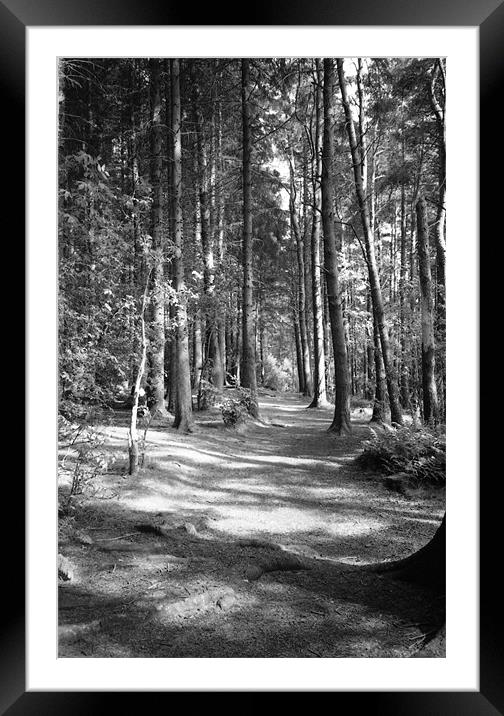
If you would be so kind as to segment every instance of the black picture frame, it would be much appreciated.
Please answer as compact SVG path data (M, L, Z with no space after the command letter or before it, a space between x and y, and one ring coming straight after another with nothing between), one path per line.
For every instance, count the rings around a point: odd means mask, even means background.
M293 0L257 1L241 16L232 10L209 3L202 7L159 0L85 0L0 0L0 82L3 110L1 114L3 144L15 147L15 161L4 162L2 204L15 219L15 232L6 243L15 249L24 246L20 235L24 233L25 137L25 34L28 26L89 25L257 25L480 26L480 126L492 126L498 114L499 91L503 76L504 3L499 0L399 0L318 0L307 3ZM24 573L25 549L23 523L25 488L18 466L3 483L4 503L15 516L16 522L8 528L4 521L4 549L2 562L3 602L0 637L0 713L16 716L101 713L120 707L116 699L126 697L129 708L153 708L152 699L171 698L171 694L158 693L76 692L25 692L25 596ZM332 706L341 709L350 699L349 708L361 708L377 714L468 716L504 714L504 669L500 588L496 586L493 564L500 539L498 503L492 486L481 483L480 524L480 691L443 692L332 692ZM500 184L487 176L493 166L503 167L503 150L492 131L481 132L480 143L481 187L480 194L480 236L496 237L497 211L502 201ZM5 397L22 407L21 395ZM5 350L20 352L5 342Z

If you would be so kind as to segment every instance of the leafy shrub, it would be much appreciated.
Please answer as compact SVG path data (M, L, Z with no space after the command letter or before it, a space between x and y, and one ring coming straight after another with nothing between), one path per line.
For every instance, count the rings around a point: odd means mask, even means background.
M237 391L239 403L243 406L248 414L252 416L257 413L258 407L257 400L252 397L251 389L240 387Z
M413 484L426 483L436 485L442 485L446 478L446 447L444 434L439 430L431 430L424 427L413 426L392 429L380 434L373 432L373 437L364 443L364 450L357 458L357 463L362 467L380 472L389 475L401 472L406 473Z
M70 496L81 494L86 484L98 475L106 472L111 461L115 460L115 455L104 449L105 436L100 432L89 425L72 422L59 414L58 419L58 435L60 447L68 450L60 462L60 468L62 472L69 469L66 465L68 457L72 454L71 467L71 481Z
M224 423L227 427L235 427L246 422L247 416L247 411L240 401L232 398L226 398L221 405L221 412Z
M202 380L199 388L198 395L198 410L206 410L215 405L220 397L220 393L218 389L208 381Z
M244 424L249 416L254 416L258 406L256 400L253 398L250 390L245 388L238 388L236 392L237 398L227 398L221 403L220 407L224 423L229 427L235 427L239 425Z

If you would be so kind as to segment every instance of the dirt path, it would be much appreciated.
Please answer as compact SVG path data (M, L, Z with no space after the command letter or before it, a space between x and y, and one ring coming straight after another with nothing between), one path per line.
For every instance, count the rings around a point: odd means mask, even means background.
M331 411L305 409L306 401L295 395L263 395L260 399L261 415L266 424L250 424L242 435L226 430L217 412L198 414L197 432L185 436L164 425L148 430L146 461L142 474L133 480L117 471L94 482L95 495L80 499L74 518L61 524L60 550L76 566L73 580L60 583L60 657L393 657L414 655L422 639L442 618L443 606L434 594L358 568L362 565L408 555L430 540L444 512L444 494L420 490L406 497L386 490L377 476L362 473L352 462L369 433L366 414L355 413L353 436L343 439L327 434ZM125 448L127 427L117 424L107 429L110 449ZM157 525L160 534L138 531L137 525ZM274 571L260 571L273 565Z

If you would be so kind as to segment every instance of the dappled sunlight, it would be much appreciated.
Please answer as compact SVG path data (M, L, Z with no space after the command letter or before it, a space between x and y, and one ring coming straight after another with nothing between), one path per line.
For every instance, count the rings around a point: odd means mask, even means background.
M149 430L145 466L135 478L126 477L117 469L99 480L111 489L114 499L91 501L89 534L97 541L92 549L67 540L62 549L78 563L73 583L60 587L60 623L90 625L99 620L102 625L91 642L64 642L64 656L156 656L169 658L206 656L263 657L279 656L342 657L397 655L390 644L389 621L411 610L410 621L428 607L415 592L400 592L398 599L368 570L356 573L355 569L404 556L426 544L443 514L444 496L426 496L421 490L408 498L385 490L379 479L369 480L352 464L365 432L341 439L322 430L311 412L299 407L302 398L290 398L289 427L275 429L253 424L243 435L203 428L189 436L170 429ZM249 570L280 558L301 560L307 570L267 571L257 580L247 578ZM200 610L202 595L229 591L231 587L231 606L222 610L215 600ZM114 444L127 444L127 427L115 427L113 433ZM137 525L162 525L166 532L137 531Z
M334 537L351 536L355 537L368 534L372 532L383 528L383 524L377 520L370 519L363 522L354 518L340 516L328 520L328 515L318 510L297 509L281 506L246 507L227 505L223 507L215 505L215 511L221 515L213 525L213 530L235 535L254 534L287 535L302 532L308 533L325 534Z
M371 518L363 519L342 519L338 517L337 521L332 521L325 525L325 529L327 533L335 537L341 537L352 536L352 537L375 534L384 528L383 522Z

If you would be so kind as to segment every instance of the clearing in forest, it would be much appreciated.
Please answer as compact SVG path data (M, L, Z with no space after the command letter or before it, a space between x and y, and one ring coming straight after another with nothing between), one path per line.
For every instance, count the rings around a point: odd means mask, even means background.
M380 657L443 656L443 646L420 651L444 621L444 598L425 588L371 572L366 565L407 556L426 544L435 532L444 513L444 490L425 488L399 493L389 491L377 474L364 472L353 462L370 433L368 412L353 411L353 435L339 438L327 432L333 414L330 409L306 409L307 401L299 395L259 391L261 421L250 421L242 433L225 428L218 410L197 413L195 433L181 434L161 419L148 428L144 466L136 477L126 475L127 413L115 413L110 425L99 428L107 434L106 447L112 451L124 450L125 461L115 463L108 474L94 478L61 517L59 550L72 566L59 585L59 657ZM60 481L62 502L69 485Z

